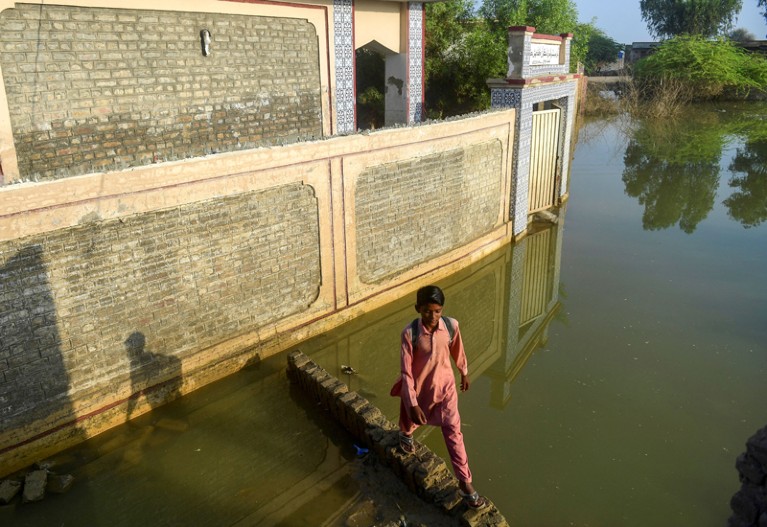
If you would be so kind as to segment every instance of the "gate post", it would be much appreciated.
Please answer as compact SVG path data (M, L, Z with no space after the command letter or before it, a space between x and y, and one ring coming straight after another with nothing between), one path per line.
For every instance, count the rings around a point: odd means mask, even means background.
M526 231L528 224L532 119L533 112L538 109L562 108L558 157L561 161L559 165L559 181L555 183L559 203L566 197L570 147L575 111L576 80L581 75L569 73L570 63L570 46L572 34L551 35L537 34L534 27L524 26L509 27L508 68L506 79L489 79L487 83L491 91L491 108L516 108L516 116L511 203L509 214L513 225L513 234L518 237Z

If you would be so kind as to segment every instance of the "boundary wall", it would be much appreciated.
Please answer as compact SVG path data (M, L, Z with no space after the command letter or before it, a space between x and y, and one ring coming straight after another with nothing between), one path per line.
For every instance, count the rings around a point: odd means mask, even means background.
M5 332L0 343L0 473L5 474L146 411L159 404L233 372L254 359L279 352L482 258L512 240L512 226L508 219L515 110L504 110L459 120L151 165L124 171L91 174L54 181L8 185L0 189L0 317Z

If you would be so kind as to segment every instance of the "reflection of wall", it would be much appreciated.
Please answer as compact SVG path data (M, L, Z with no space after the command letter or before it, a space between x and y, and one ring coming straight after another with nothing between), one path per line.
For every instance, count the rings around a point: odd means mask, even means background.
M25 427L0 436L0 451L26 452L32 457L36 446L55 431L82 429L89 435L143 412L166 399L232 372L257 355L270 355L410 291L417 281L438 279L484 256L510 240L511 230L503 214L509 203L499 191L489 207L487 188L508 189L512 110L453 122L224 155L137 169L126 175L120 172L31 185L10 185L0 189L0 266L10 265L23 246L39 247L38 273L47 284L44 289L24 274L6 273L0 276L5 302L0 318L28 315L22 299L47 305L45 324L59 332L55 339L36 329L20 333L20 341L0 340L0 363L0 394L50 383L58 396L68 395L71 405L55 415L44 405L33 405ZM413 243L395 262L400 272L366 284L359 274L368 256L358 250L363 238L393 239L405 232L424 242L457 226L448 218L420 224L411 220L420 210L403 211L402 221L361 227L361 219L375 217L376 211L405 202L414 192L415 179L396 174L377 190L380 198L370 210L359 204L362 175L381 166L406 168L427 158L442 167L442 156L453 161L457 151L486 151L488 165L474 189L467 174L474 173L473 165L450 165L449 174L464 186L440 198L439 207L454 207L464 226L482 217L482 229L466 228L457 236L447 235L435 246ZM55 376L37 367L36 357L57 357L61 366ZM6 415L18 415L23 396L16 397L1 408ZM17 371L28 372L22 385L9 382Z
M558 225L543 229L497 251L486 258L438 282L446 294L445 314L459 320L472 378L485 374L492 379L491 392L492 404L503 407L510 400L512 383L534 351L546 341L548 326L559 307L559 275L564 214ZM301 350L380 408L391 418L395 418L399 405L398 399L389 396L389 390L399 371L400 332L417 315L414 309L415 300L412 293L377 311L360 316L339 330L302 344ZM357 371L357 375L344 375L342 365L350 365Z
M491 366L488 374L493 380L491 397L494 406L504 407L510 401L512 383L534 351L546 342L549 323L559 307L559 274L561 259L564 208L558 225L529 235L513 246L513 254L507 294L508 304L507 312L508 328L501 359Z
M326 336L302 344L300 349L332 374L337 376L394 419L400 400L389 396L389 389L399 373L400 336L403 329L418 315L414 308L415 295L411 292L378 310L363 315ZM508 245L484 259L438 282L446 294L445 314L458 320L472 377L477 377L500 356L500 344L505 328L502 323L505 319L505 292L510 249ZM342 365L352 365L359 374L348 376L342 374Z

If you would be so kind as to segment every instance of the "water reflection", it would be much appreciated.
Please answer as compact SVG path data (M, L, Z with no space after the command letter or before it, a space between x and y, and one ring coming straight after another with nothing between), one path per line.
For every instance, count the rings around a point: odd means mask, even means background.
M285 373L285 357L281 355L270 358L96 436L47 460L63 473L73 473L76 482L66 495L49 495L40 503L0 507L0 525L28 526L55 525L108 525L115 527L142 525L226 525L230 526L321 525L334 515L340 506L356 494L347 467L354 454L346 432L317 409L315 402L289 385ZM141 345L141 339L134 335L130 345Z
M730 145L742 143L728 168L733 173L745 173L745 176L732 175L729 182L736 191L724 201L730 212L730 217L748 227L759 225L767 216L767 197L764 159L766 144L763 117L758 111L748 111L734 105L719 107L699 105L692 108L682 119L657 121L639 121L629 133L628 143L624 156L623 180L626 194L637 199L644 208L642 220L645 231L665 229L678 225L683 232L690 234L712 211L719 186L722 159ZM750 108L759 108L758 104L752 104Z
M729 170L734 173L729 182L729 186L736 190L723 202L728 209L728 213L731 218L739 222L746 228L758 226L767 219L767 139L747 140L743 147L739 147L732 161L729 166Z
M649 230L665 229L677 225L686 233L691 233L713 208L719 180L719 164L724 138L710 127L697 126L687 121L669 123L642 123L636 130L627 147L624 157L625 168L623 174L626 194L637 199L645 207L642 219L644 229Z
M491 379L490 405L501 409L511 401L513 382L533 353L546 342L548 326L560 306L559 289L559 275L563 221L557 224L530 234L518 243L507 247L439 283L446 295L445 314L460 320L471 375L475 380L484 374ZM331 373L342 379L380 408L390 419L396 420L399 400L389 396L388 389L398 373L399 337L401 329L413 319L413 300L410 296L363 316L336 330L302 345L301 349ZM344 374L343 365L351 365L357 374ZM421 427L421 440L433 427Z

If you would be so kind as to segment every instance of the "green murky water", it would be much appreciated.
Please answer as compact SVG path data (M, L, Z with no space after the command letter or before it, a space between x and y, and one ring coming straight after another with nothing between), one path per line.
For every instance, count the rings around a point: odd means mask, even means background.
M659 126L621 121L588 122L581 131L571 171L570 201L559 225L543 229L441 282L447 296L446 313L460 320L474 385L460 400L466 440L477 489L490 496L514 526L722 526L729 515L729 499L740 486L734 464L749 436L767 421L767 105L700 107L676 124ZM70 493L35 504L0 508L0 523L14 525L332 525L357 491L346 469L354 454L349 438L289 387L281 354L57 456L56 463L79 478ZM329 371L344 379L396 421L398 402L387 394L398 370L398 333L415 315L409 296L300 346ZM445 456L440 432L424 428L420 439ZM343 375L342 365L352 365L360 374Z
M740 486L734 464L748 437L767 423L767 123L766 104L698 107L678 122L659 126L621 120L590 122L582 129L571 171L570 199L562 226L542 231L443 282L447 296L446 313L460 319L474 378L473 388L460 398L464 429L476 486L491 497L514 526L720 526L727 523L730 497ZM349 363L362 372L349 381L395 418L397 402L385 394L396 372L398 331L413 317L412 299L405 299L385 311L368 316L312 345L309 351L330 370ZM445 456L441 434L430 432L424 441Z

